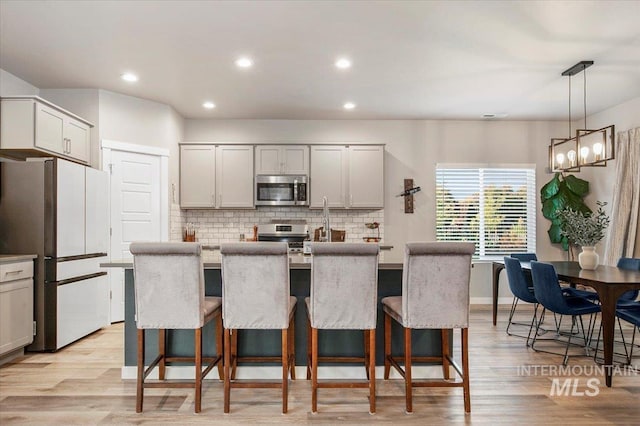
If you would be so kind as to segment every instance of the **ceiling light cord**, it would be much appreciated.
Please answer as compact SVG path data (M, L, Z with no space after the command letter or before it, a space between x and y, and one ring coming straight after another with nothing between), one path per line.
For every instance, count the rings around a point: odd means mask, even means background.
M568 107L569 115L568 121L569 127L569 134L568 139L572 138L572 134L571 115L571 74L569 77L569 94L568 98L569 102L569 109Z
M584 85L583 89L584 93L583 97L584 109L584 129L588 129L587 124L587 106L586 96L587 90L586 70L586 66L583 66L583 79Z

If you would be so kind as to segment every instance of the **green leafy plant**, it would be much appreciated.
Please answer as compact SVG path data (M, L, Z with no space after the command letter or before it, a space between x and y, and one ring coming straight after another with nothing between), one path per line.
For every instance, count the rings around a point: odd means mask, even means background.
M548 231L549 238L552 243L561 244L565 251L569 250L570 241L562 232L564 223L564 219L560 216L560 212L568 208L583 214L591 213L591 209L585 204L583 199L589 193L589 183L572 175L568 175L564 176L560 173L556 173L552 179L542 187L540 192L542 204L542 212L544 217L551 221L551 225Z
M561 234L567 238L572 243L582 246L594 246L604 238L604 232L611 221L602 208L608 203L597 201L598 208L596 213L583 213L570 208L566 208L559 213L559 217L564 221L563 227Z

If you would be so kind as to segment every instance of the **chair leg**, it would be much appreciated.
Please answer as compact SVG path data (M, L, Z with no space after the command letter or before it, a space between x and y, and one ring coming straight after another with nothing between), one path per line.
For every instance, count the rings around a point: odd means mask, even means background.
M405 348L405 383L406 405L406 413L412 413L412 386L411 363L411 358L412 354L411 347L411 328L404 328Z
M195 385L195 413L200 413L201 411L202 380L202 328L195 329Z
M294 340L295 332L294 318L293 315L289 323L288 342L289 365L290 371L291 379L294 380L296 379L295 372L295 365L296 367L295 358L295 344Z
M391 319L389 315L385 311L384 316L384 379L387 380L389 379L390 367L391 365L389 359L391 355Z
M537 304L534 304L534 312L528 335L527 334L526 346L530 346L531 333L535 324L538 324L537 317L537 312L539 304L535 303Z
M161 358L158 364L159 372L159 380L165 380L166 366L166 329L158 329L158 351Z
M464 404L466 413L470 413L471 409L470 396L470 389L469 368L468 345L468 328L462 328L461 331L461 340L462 358L463 380Z
M369 358L370 354L369 349L369 330L364 330L363 334L364 336L364 364L366 376L367 381L368 380L370 379L369 372Z
M563 360L563 365L565 366L567 365L569 356L568 357L568 352L571 341L571 340L576 322L575 316L572 316L572 324L571 329L569 334L565 351L565 354Z
M311 372L312 366L312 330L310 320L308 317L307 322L307 369L306 380L310 380L312 376L312 370Z
M315 328L311 328L311 342L312 340L311 349L312 369L311 373L312 379L312 413L317 413L317 402L318 380L317 374L318 362L318 330Z
M137 377L136 400L136 412L141 413L143 409L144 376L145 334L145 330L141 329L137 329Z
M442 361L443 375L444 379L450 379L450 362L448 357L450 356L449 339L449 329L441 329L441 349Z
M230 330L225 328L224 331L224 345L223 343L224 351L224 413L229 413L230 405L230 371L231 345Z
M215 331L216 335L216 355L220 355L220 356L224 357L223 348L224 347L223 342L223 329L222 318L221 314L216 317ZM224 360L219 361L217 366L218 370L219 378L220 380L224 380L224 372L223 368Z
M510 335L509 331L511 324L512 326L512 321L518 302L518 298L514 296L513 298L512 305L510 311L506 330L506 334Z
M284 328L286 329L282 329L281 336L282 358L282 413L286 415L288 408L288 389L289 367L289 342L288 329Z
M369 355L368 360L369 360L368 373L370 396L369 394L370 406L370 414L374 414L376 411L376 401L375 378L375 344L376 336L375 329L367 330L369 339L368 346L369 350L368 351Z
M235 380L236 376L237 364L237 360L238 354L237 356L238 336L238 330L234 330L231 334L231 357L232 361L231 372L231 380Z

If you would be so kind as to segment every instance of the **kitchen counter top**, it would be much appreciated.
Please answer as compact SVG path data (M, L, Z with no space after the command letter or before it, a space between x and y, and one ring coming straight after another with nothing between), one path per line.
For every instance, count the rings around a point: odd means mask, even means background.
M220 246L219 244L217 245L203 245L202 248L204 250L220 250ZM393 249L395 247L391 245L381 245L379 246L381 251L388 251Z
M298 269L305 270L310 270L312 256L300 254L289 254L290 265L290 269L294 270ZM220 253L206 250L203 253L203 261L205 269L221 269L221 264ZM379 257L379 270L402 270L403 265L402 262L392 261L384 261L385 253L381 253ZM120 268L131 269L133 266L133 261L129 259L125 259L121 260L114 260L100 264L101 267L110 268Z
M0 254L0 264L9 263L13 263L23 261L31 260L37 258L37 255L33 254Z

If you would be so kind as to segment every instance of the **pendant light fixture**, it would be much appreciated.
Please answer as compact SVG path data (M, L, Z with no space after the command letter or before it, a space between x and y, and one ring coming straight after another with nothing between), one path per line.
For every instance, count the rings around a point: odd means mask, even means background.
M586 96L586 69L592 65L594 61L581 61L563 72L561 76L569 76L569 138L552 138L549 148L549 159L550 169L554 172L580 171L580 167L591 166L606 166L606 162L614 159L615 143L615 129L613 125L594 130L587 129ZM572 138L571 111L571 77L583 71L583 79L584 129L576 129L576 134Z

